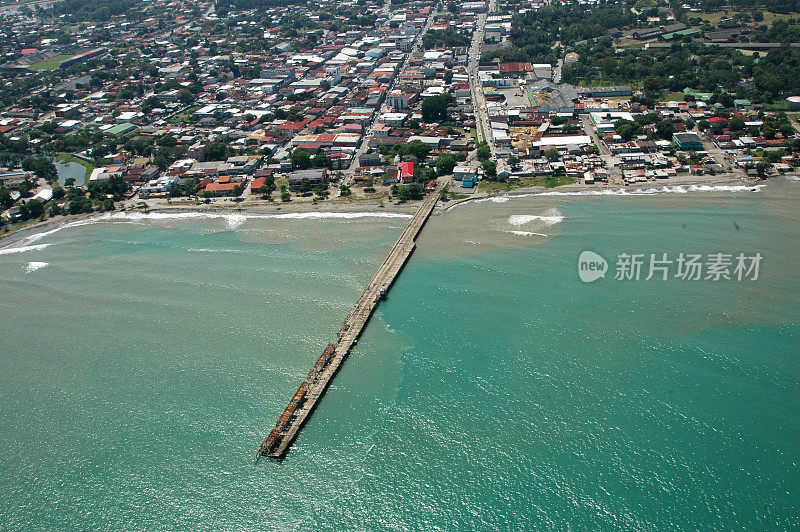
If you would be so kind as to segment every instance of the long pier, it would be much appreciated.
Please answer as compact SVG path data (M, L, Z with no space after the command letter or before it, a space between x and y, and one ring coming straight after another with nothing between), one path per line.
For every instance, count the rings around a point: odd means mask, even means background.
M420 207L383 262L344 321L338 333L338 344L329 344L298 389L272 430L262 443L255 457L264 456L279 458L284 457L299 431L313 410L351 349L355 345L379 302L386 294L415 248L415 241L437 202L442 188L445 182L441 179L434 190L423 201Z

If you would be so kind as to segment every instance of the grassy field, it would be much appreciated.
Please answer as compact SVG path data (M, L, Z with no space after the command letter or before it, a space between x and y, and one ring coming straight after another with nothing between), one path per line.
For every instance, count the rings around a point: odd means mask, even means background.
M644 49L645 43L641 41L623 37L617 39L617 45L621 47L632 48L640 48Z
M45 60L34 63L28 66L28 69L33 70L53 70L59 67L61 63L72 56L68 54L60 54Z
M550 176L533 179L521 179L515 182L510 183L506 182L481 181L478 186L479 192L490 194L497 194L507 192L515 189L535 186L548 188L552 188L575 183L574 179L564 176Z
M663 99L665 101L684 101L684 97L685 95L681 92L668 92Z
M764 103L764 110L769 111L786 111L788 108L785 102L779 100L773 103Z
M532 185L535 186L539 186L548 188L552 188L575 183L575 180L569 177L563 176L549 176L535 179L530 181L530 185L525 185L528 186Z
M700 18L709 22L714 26L718 25L721 20L727 18L731 18L739 12L734 10L727 10L711 13L688 13L689 18ZM798 14L780 14L766 11L762 11L764 16L764 20L760 22L755 22L756 25L765 24L770 25L776 20L783 20L793 18L798 18Z
M508 183L503 182L487 181L479 181L478 188L479 192L482 192L490 194L495 194L509 191L513 187Z

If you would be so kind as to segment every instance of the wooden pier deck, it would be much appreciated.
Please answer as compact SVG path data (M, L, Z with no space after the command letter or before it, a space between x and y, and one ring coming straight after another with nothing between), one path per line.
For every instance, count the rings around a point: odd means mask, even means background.
M351 349L355 345L379 302L389 289L415 248L415 240L437 203L444 181L440 180L437 184L436 189L424 199L420 207L383 262L344 321L338 333L338 345L330 344L304 380L271 431L259 448L256 457L265 456L276 458L284 457L299 431L313 410Z

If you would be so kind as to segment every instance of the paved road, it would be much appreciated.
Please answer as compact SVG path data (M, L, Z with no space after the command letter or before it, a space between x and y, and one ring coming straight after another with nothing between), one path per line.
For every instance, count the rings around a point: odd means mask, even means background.
M476 28L473 36L473 40L469 50L468 72L471 90L477 133L477 137L479 142L485 141L489 144L493 158L495 155L494 146L491 137L491 131L484 93L478 77L478 68L481 52L481 46L483 42L485 33L485 27L488 15L484 13L479 15L476 21ZM496 5L495 0L491 0L489 7L490 12L496 10Z
M701 133L696 129L692 131L699 134L703 142L704 149L718 164L722 165L726 173L730 173L744 181L748 181L749 179L745 171L741 168L737 166L733 166L726 156L725 152L714 143L708 135Z
M372 136L373 128L378 117L386 107L384 103L374 114L371 119L366 125L362 141L354 153L353 159L343 178L343 184L349 186L356 168L359 166L359 158L369 149L369 142ZM411 50L405 57L396 74L392 79L386 91L387 94L392 90L397 80L405 70L411 57L419 51L422 37L429 29L439 8L439 2L432 7L424 26L416 36ZM387 0L384 4L381 11L388 14L392 0ZM388 20L384 24L385 27L389 24Z
M619 167L619 160L613 156L604 142L600 139L591 123L590 116L582 113L581 118L582 124L586 134L590 136L593 142L598 148L600 152L600 157L609 171L609 185L624 185L621 171Z

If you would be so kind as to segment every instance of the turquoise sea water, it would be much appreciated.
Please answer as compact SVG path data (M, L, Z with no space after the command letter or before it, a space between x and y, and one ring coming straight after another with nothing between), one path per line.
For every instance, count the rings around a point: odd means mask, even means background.
M405 224L406 218L310 219L149 219L103 222L64 229L28 242L27 252L0 252L0 470L0 529L514 529L538 527L593 529L790 529L800 527L800 295L797 290L800 185L778 181L758 193L718 193L640 197L531 197L464 205L429 220L413 256L284 462L253 461L255 450ZM760 253L764 256L758 281L614 281L613 275L588 285L577 279L577 257L588 248L611 260L621 253Z

